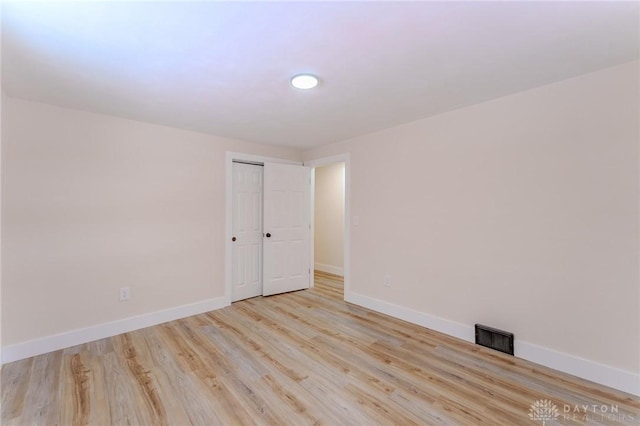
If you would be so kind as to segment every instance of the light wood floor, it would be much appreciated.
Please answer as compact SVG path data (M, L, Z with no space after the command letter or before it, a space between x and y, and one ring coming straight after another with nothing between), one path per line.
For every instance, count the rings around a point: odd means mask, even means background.
M559 417L546 425L609 424L640 424L640 399L569 376L343 302L341 282L333 276L318 274L315 289L234 303L231 307L4 365L2 369L2 425L111 425L234 425L251 424L296 425L320 424L333 425L541 425L528 417L531 404L538 400L549 399L558 407ZM564 414L564 404L615 407L615 416L604 417L601 410Z

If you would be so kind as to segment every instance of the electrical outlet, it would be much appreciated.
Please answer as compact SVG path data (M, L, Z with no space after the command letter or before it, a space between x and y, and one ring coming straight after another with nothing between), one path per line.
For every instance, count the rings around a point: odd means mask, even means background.
M126 301L130 299L130 291L129 287L122 287L124 288L120 288L119 296L119 300L122 301Z
M390 274L385 274L384 276L384 280L383 285L386 287L391 287L392 279Z

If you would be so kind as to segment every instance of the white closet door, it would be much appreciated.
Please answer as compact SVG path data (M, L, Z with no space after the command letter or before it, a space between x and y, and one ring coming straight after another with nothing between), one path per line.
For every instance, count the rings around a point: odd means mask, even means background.
M257 296L262 294L262 257L263 235L262 231L263 213L263 166L239 163L233 163L233 195L232 218L232 301L236 301Z
M263 296L309 288L310 262L310 168L301 166L265 163L264 168L264 241Z

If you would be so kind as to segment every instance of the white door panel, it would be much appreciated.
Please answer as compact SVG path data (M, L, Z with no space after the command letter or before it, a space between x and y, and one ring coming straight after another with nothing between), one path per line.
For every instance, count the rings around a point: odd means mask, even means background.
M303 289L309 287L310 262L310 168L300 166L266 163L264 167L264 255L263 296Z
M262 294L262 254L263 178L262 166L239 163L233 163L233 195L232 218L232 236L236 239L232 243L233 247L232 256L232 301L235 301L257 296Z

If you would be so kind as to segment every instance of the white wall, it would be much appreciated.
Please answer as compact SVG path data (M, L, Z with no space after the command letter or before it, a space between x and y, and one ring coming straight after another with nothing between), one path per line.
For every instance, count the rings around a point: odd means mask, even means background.
M360 137L305 153L305 161L350 151L352 216L359 216L360 225L351 229L351 298L363 304L431 322L470 339L476 322L515 332L517 354L542 361L547 356L569 362L564 370L640 394L639 186L639 138L638 61L586 75ZM392 274L392 287L383 287L383 274ZM599 380L597 370L607 376Z
M301 161L301 154L295 150L262 146L176 129L8 98L3 105L2 184L3 257L2 280L2 334L5 346L137 316L224 298L225 196L225 151L231 151ZM131 287L131 300L118 302L119 287Z
M3 115L3 111L2 107L5 97L2 87L1 78L0 76L0 349L2 346L2 271L2 221L3 223L2 214L2 145L3 133L2 129ZM2 7L0 5L0 21L1 23L1 11ZM0 56L0 70L1 66L1 53ZM0 34L2 29L0 24ZM0 46L1 46L1 37L0 35Z
M2 105L4 102L5 97L2 91L2 86L0 82L0 349L2 346L2 323L3 325L2 316L2 256L2 224L4 221L2 217L2 161L2 150L3 130L2 132L3 112Z
M321 271L343 276L343 271L344 207L344 163L330 165L316 168L315 173L314 204L315 208L314 215L314 245L315 269Z

